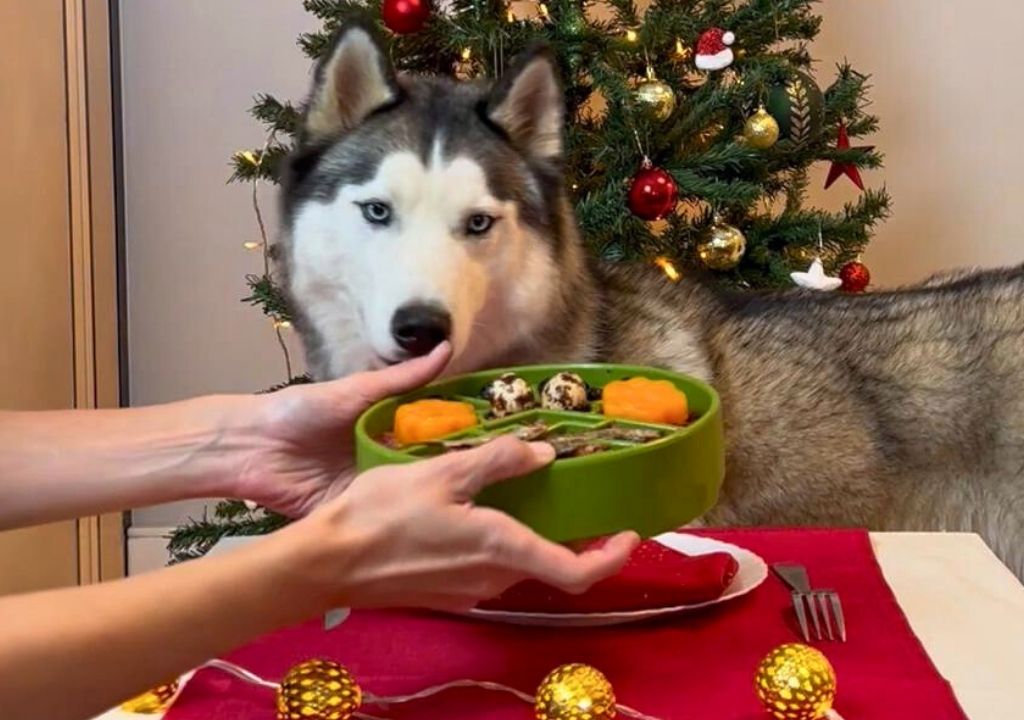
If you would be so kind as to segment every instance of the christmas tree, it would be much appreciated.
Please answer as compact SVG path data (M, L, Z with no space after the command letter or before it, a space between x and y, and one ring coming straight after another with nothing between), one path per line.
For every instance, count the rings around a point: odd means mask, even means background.
M304 7L321 21L321 30L299 37L298 46L313 61L325 53L336 30L354 19L374 26L399 71L447 75L468 81L498 78L515 55L538 40L551 47L560 65L567 105L565 170L582 235L594 254L611 262L655 262L663 268L670 282L698 268L723 285L751 289L793 287L793 282L825 289L839 284L808 264L819 257L827 274L840 273L845 290L862 290L867 281L866 269L854 261L867 244L871 228L888 214L889 198L884 189L864 189L859 170L880 167L882 158L872 147L851 146L850 139L873 133L879 120L866 111L867 78L845 63L827 73L830 82L823 90L806 47L818 33L822 19L813 12L814 0L654 0L642 10L632 0L515 2L500 0L451 0L434 9L424 0L304 0ZM263 94L250 111L268 130L264 145L235 154L232 180L251 183L261 241L247 244L264 252L264 273L248 277L249 300L271 318L285 357L288 382L296 382L281 332L289 323L288 308L273 278L271 240L259 210L256 188L260 182L274 183L301 120L301 106ZM190 523L175 534L171 548L178 559L200 554L222 535L267 533L285 520L235 501L218 505L215 519ZM834 213L803 205L810 167L817 162L831 163L828 182L851 181L863 190L857 201Z

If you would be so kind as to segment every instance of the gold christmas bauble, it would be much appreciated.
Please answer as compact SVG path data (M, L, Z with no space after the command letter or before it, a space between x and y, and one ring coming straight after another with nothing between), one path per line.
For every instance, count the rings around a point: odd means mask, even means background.
M705 231L696 247L698 256L703 264L710 269L722 271L731 269L737 266L746 251L746 238L738 228L722 222L717 216L710 227Z
M820 720L831 710L836 690L836 677L831 664L821 652L809 646L797 643L783 644L771 651L760 663L755 679L756 691L767 711L778 720Z
M773 116L768 113L762 105L745 123L743 136L747 144L758 149L767 149L775 145L779 138L780 128L778 123Z
M616 701L612 686L604 675L592 666L577 663L562 665L547 675L541 683L536 693L535 716L537 720L610 720L616 717Z
M312 659L295 666L287 672L277 691L277 720L348 720L360 709L363 694L351 674L342 666L330 660Z
M634 92L637 102L648 109L653 116L659 120L665 120L671 115L676 106L676 96L671 87L657 78L652 68L648 68L646 79L638 84Z
M161 714L168 710L179 689L178 680L160 685L121 704L120 709L125 712L139 714Z

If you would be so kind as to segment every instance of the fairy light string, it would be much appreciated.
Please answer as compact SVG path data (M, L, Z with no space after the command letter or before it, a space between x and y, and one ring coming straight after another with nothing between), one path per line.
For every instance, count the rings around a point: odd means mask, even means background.
M277 132L276 128L269 132L258 154L251 151L243 151L240 156L252 165L255 169L251 183L251 202L255 216L260 238L258 243L250 241L243 244L246 249L253 249L260 248L263 262L264 276L268 282L272 283L271 263L269 234L266 227L259 199L259 192L261 180L260 172L267 152L276 140ZM293 377L290 353L282 333L282 329L291 327L290 321L273 313L273 329L283 355L288 379Z
M460 679L428 687L422 690L409 694L389 696L380 696L363 691L362 696L362 704L385 709L389 706L409 703L429 698L450 690L459 689L480 689L502 693L513 696L527 704L533 705L536 701L535 696L501 683L468 679ZM247 683L277 692L282 688L280 683L268 680L234 663L220 659L212 659L203 664L201 668L217 670L231 675ZM617 702L615 706L618 713L634 720L662 720L623 704ZM382 718L357 711L351 716L363 720L387 720Z
M476 689L502 693L533 706L536 718L571 720L609 720L620 716L634 720L660 720L616 701L613 687L606 677L593 666L577 663L562 664L549 672L539 684L535 696L502 683L469 679L459 679L431 686L412 693L386 696L366 692L344 665L325 659L309 659L290 668L279 682L268 680L237 664L219 658L210 660L197 668L223 672L251 685L273 691L278 719L321 718L375 720L388 720L362 711L366 705L386 712L389 707L424 700L453 689ZM836 695L836 673L828 658L820 651L806 644L789 642L777 646L763 656L754 674L752 688L767 712L777 718L804 718L808 720L844 720L834 706ZM162 685L121 705L121 709L131 713L152 714L165 711L173 706L185 683L193 676L191 672L174 682Z

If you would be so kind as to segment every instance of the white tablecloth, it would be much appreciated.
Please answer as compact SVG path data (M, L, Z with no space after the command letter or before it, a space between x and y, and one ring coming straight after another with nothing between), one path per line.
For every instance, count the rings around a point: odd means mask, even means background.
M963 533L872 533L872 539L880 565L910 623L939 670L951 683L965 711L972 720L1021 720L1024 716L1024 587L991 552L978 535ZM157 717L126 714L115 710L96 720L137 720Z

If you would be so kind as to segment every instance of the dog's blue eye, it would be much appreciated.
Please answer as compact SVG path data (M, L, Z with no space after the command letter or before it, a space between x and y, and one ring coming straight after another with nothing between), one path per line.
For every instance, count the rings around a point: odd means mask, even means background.
M366 221L372 224L385 226L391 223L392 215L392 208L386 203L378 201L371 201L358 204Z
M469 217L466 224L466 233L470 235L482 235L489 231L495 222L495 217L482 213L478 213Z

